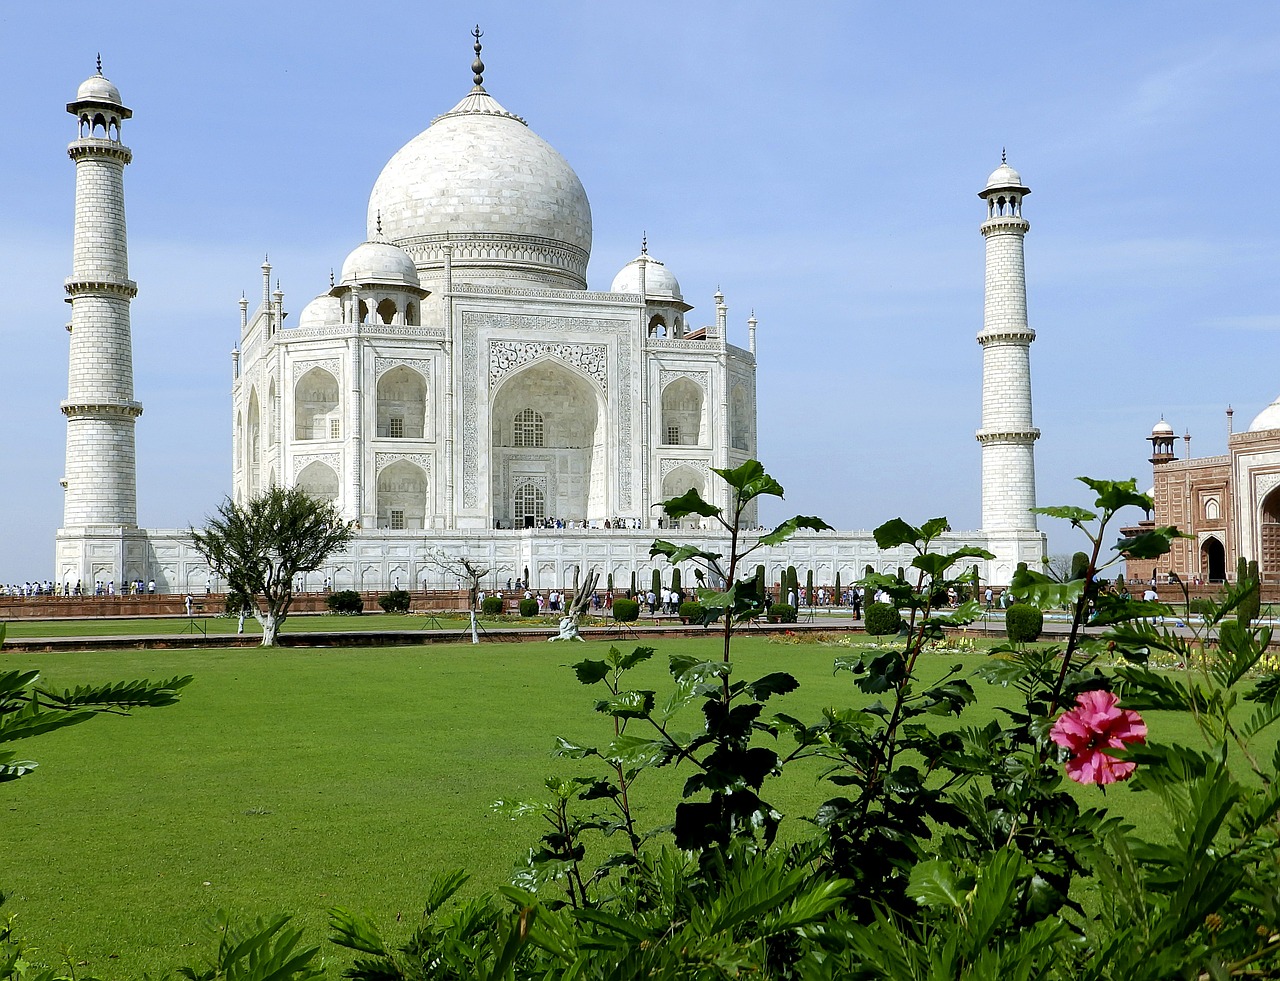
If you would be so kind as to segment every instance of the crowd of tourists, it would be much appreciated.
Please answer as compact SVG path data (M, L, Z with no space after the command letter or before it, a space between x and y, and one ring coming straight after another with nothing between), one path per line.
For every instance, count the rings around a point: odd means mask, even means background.
M69 581L59 583L49 580L7 584L0 584L0 596L19 597L81 597L91 595L97 597L154 594L156 590L156 583L154 579L144 582L142 578L118 584L112 580L94 582L91 588L86 588L82 580L76 580L74 584Z

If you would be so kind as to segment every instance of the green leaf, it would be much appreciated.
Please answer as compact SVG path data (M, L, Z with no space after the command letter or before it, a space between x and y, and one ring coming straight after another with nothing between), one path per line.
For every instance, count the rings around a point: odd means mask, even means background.
M799 687L799 682L790 674L783 672L774 672L745 685L744 689L755 701L764 701L773 695L785 694L795 690Z
M598 683L610 674L611 668L605 661L587 659L572 665L580 684L591 685Z
M1083 594L1086 584L1084 580L1077 580L1061 583L1044 574L1028 569L1022 569L1015 573L1010 586L1011 594L1017 599L1031 604L1042 610L1058 607L1072 608Z
M720 515L721 509L705 501L696 489L692 488L683 495L663 501L660 506L668 518L677 519L693 514L708 517L716 517Z
M926 521L920 528L922 538L928 541L932 540L941 534L950 530L950 525L948 520L944 517L936 517Z
M600 755L594 747L586 747L572 742L562 737L556 736L552 756L578 759Z
M759 539L760 543L767 546L778 545L793 536L799 529L805 529L817 531L834 530L829 524L817 517L798 515L788 519L777 526L770 532Z
M648 659L655 653L655 649L651 647L636 647L633 652L622 657L618 663L618 667L622 670L628 670L638 664Z
M886 550L909 544L914 546L924 537L920 529L910 525L901 518L894 518L874 530L874 536L879 549Z
M1172 541L1177 538L1191 537L1180 532L1175 526L1163 526L1149 531L1144 531L1133 537L1119 539L1115 546L1116 551L1134 559L1154 559L1166 554L1171 550Z
M1085 522L1096 520L1098 516L1093 512L1076 506L1050 506L1031 508L1032 513L1041 514L1066 520L1077 526Z
M941 860L934 859L919 862L912 868L905 895L915 900L919 905L935 909L962 909L965 902L965 892L957 883L954 872L948 863Z
M655 701L655 692L650 690L633 690L621 692L615 696L599 700L595 704L596 711L610 715L616 718L643 718L652 712Z
M723 478L737 493L740 501L746 502L763 495L783 497L784 493L783 487L765 471L761 463L753 459L745 462L736 468L730 469L711 468L714 472Z
M1137 507L1149 513L1154 509L1154 503L1151 497L1137 491L1137 480L1132 478L1125 481L1100 480L1086 477L1076 478L1094 490L1096 495L1095 506L1104 512L1113 513L1127 506Z
M650 557L661 555L666 557L673 565L692 559L702 559L713 564L721 557L721 553L705 551L692 545L679 546L664 540L655 540L650 550Z

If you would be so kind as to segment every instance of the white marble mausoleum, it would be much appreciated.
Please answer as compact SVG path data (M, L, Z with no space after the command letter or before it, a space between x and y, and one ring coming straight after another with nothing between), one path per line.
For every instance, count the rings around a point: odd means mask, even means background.
M493 568L498 582L529 572L535 588L562 586L590 565L624 583L658 565L647 553L660 523L659 502L694 488L713 503L726 504L724 485L711 472L757 457L757 321L733 327L719 290L699 319L673 271L648 252L647 241L604 290L587 288L593 217L585 189L567 160L485 90L478 35L471 91L389 159L369 195L366 242L356 244L330 279L331 287L291 318L269 260L262 263L260 301L242 299L232 364L232 497L242 502L271 485L298 485L335 506L360 529L351 548L313 576L340 587L449 586L429 559L438 550L469 556ZM142 530L136 519L133 427L143 408L133 398L129 307L138 287L128 278L122 175L133 154L121 141L121 124L133 115L99 69L68 106L80 129L69 150L77 175L75 267L66 287L72 309L65 512L57 543L58 582L156 580L162 589L204 589L210 574L183 531ZM1045 543L1028 508L1035 504L1029 346L1022 254L1024 185L1004 162L981 193L986 203L987 281L983 329L982 476L984 530L952 535L954 543L985 545L998 556L981 570L984 578L1004 583L1018 561L1039 562ZM787 564L815 571L815 582L854 581L868 564L892 570L906 557L879 553L866 531L802 535L761 557L772 583ZM715 533L686 524L677 534L715 540Z

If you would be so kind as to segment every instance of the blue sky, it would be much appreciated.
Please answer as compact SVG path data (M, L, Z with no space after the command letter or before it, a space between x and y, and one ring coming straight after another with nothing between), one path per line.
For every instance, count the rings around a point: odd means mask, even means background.
M1004 147L1033 192L1025 204L1029 294L1040 503L1080 502L1074 475L1151 478L1144 438L1162 412L1199 455L1224 452L1228 402L1241 429L1280 391L1280 186L1280 4L1168 2L1029 4L999 18L962 3L448 3L7 3L0 11L0 89L8 94L0 246L6 282L0 531L0 581L49 576L61 510L67 341L61 283L70 270L74 169L64 152L76 124L63 110L98 53L135 115L124 134L136 157L125 174L132 268L141 292L133 305L140 521L147 528L198 525L230 488L230 362L241 290L256 298L263 252L269 252L294 317L363 236L366 198L385 160L468 90L472 23L485 29L486 88L568 158L586 186L595 218L590 286L604 289L648 233L651 252L676 273L698 324L713 319L712 293L720 285L730 307L731 340L744 346L750 309L759 317L760 456L788 489L786 510L820 514L841 528L869 528L892 516L948 515L957 529L978 526L980 347L984 207L976 196ZM1053 552L1077 547L1068 535L1049 527Z

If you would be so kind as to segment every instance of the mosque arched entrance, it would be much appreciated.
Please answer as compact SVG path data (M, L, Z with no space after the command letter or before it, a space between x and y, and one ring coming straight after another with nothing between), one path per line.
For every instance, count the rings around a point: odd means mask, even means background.
M1270 492L1263 501L1259 518L1260 530L1260 552L1259 571L1263 581L1275 581L1280 578L1280 487Z
M1201 562L1200 567L1204 574L1206 581L1213 583L1225 581L1226 573L1225 551L1221 542L1215 537L1209 537L1201 544Z
M490 497L493 521L502 527L522 526L534 509L528 487L536 487L542 496L542 513L548 518L559 518L567 522L604 519L608 505L605 490L607 443L604 422L605 411L600 390L593 381L558 360L546 359L530 364L506 377L491 398L491 479Z

